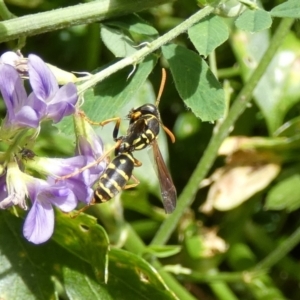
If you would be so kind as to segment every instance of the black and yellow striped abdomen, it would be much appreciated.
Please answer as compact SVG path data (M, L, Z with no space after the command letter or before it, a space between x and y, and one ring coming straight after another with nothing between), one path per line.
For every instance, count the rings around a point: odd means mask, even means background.
M98 186L94 193L94 198L92 201L95 203L102 203L107 201L111 199L117 195L126 185L130 178L132 174L134 166L134 159L131 153L123 153L118 155L111 161L106 169L99 179Z

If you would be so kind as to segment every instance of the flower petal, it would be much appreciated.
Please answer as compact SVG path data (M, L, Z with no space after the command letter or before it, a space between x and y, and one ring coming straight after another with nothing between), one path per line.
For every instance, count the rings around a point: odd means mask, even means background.
M35 200L26 218L23 229L23 234L26 239L31 242L35 244L39 244L44 242L48 240L52 236L54 228L54 213L53 209L51 205L48 201L39 201Z
M15 67L15 62L16 62L20 59L20 55L19 57L15 52L11 51L8 51L4 53L1 56L0 61L5 64L8 64L14 67Z
M90 156L96 159L102 156L103 152L103 143L100 137L93 131L89 132L89 140L84 136L80 135L78 136L76 148L76 152L80 153L80 155L89 156Z
M51 186L61 190L61 192L56 195L62 198L64 197L67 199L61 200L58 199L57 201L55 197L51 201L62 210L67 212L73 210L77 205L78 201L89 203L91 199L93 194L93 190L90 183L90 178L88 169L81 173L57 183L53 177L48 177L47 181ZM68 190L72 191L72 195L74 195L74 200L68 197L72 197L67 194L67 190L65 192L64 189L68 189ZM66 205L70 205L70 209L62 207L63 201L67 201ZM76 199L76 204L71 204L73 203L68 204L69 201L75 201Z
M68 83L60 88L49 103L48 108L47 117L51 119L56 123L60 121L63 117L73 114L75 111L75 105L78 99L77 90L76 86L72 83Z
M75 107L74 105L67 102L60 102L62 103L58 103L51 105L48 106L47 118L52 119L54 123L57 123L61 121L63 117L70 115L75 112Z
M75 84L70 82L65 85L64 85L56 92L55 96L51 99L51 103L48 104L53 104L57 103L66 102L70 104L75 105L78 99L77 88Z
M45 117L47 110L47 104L42 100L40 100L33 92L28 96L27 105L33 108L36 112L39 118L40 119L42 119L44 117Z
M38 157L35 162L38 167L39 165L39 171L43 173L43 174L55 176L55 177L67 175L85 166L87 163L86 157L82 156L74 156L76 157L66 158L65 159L59 158L52 158Z
M49 201L50 202L54 205L58 207L63 211L65 212L69 212L75 209L77 205L77 200L72 190L66 186L61 183L60 184L55 186L51 186L48 190L44 190L40 195L39 198L41 197L45 200Z
M58 90L58 84L55 77L43 60L34 54L30 54L28 57L28 66L29 80L32 88L37 97L42 100L46 101L51 100L51 98Z
M15 119L14 123L17 125L24 126L33 127L31 128L36 128L40 125L39 124L40 119L35 110L28 106L25 106L21 108L21 110L17 113L15 115Z
M85 155L87 158L87 164L94 162L96 160L102 156L103 152L103 144L101 139L94 131L90 131L89 134L89 140L84 136L80 135L78 136L77 141L76 152L80 153L81 155ZM90 174L89 175L89 181L88 186L92 186L95 182L98 179L105 169L107 165L107 161L105 159L101 161L101 162L94 166L90 168L89 169Z
M21 79L19 75L15 69L9 65L5 64L0 66L0 88L2 95L4 101L6 105L8 114L8 122L14 123L15 112L21 108L25 103L27 99L27 95Z

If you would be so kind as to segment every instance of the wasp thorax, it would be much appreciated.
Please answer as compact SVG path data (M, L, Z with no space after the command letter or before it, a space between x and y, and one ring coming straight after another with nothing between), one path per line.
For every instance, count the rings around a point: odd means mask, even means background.
M158 118L160 117L159 114L159 112L157 108L154 104L145 104L131 111L132 115L136 114L136 113L140 112L141 115L145 115L149 114L153 115Z

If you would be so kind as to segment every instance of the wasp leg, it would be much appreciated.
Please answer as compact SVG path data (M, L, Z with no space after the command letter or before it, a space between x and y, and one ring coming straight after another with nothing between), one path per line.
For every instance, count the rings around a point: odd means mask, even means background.
M119 117L112 118L99 122L94 121L89 118L83 111L80 111L79 114L89 123L93 125L105 126L107 124L111 122L116 122L116 127L118 123L118 129L121 121L121 118Z
M67 179L72 177L98 164L106 158L114 149L120 145L121 141L118 141L114 146L107 151L100 157L98 159L91 163L86 165L86 166L75 171L69 174L56 178L56 182L59 181Z
M114 118L116 119L116 123L113 131L113 138L116 142L118 139L119 128L120 126L121 118L116 118L118 119Z
M116 122L113 132L113 139L116 141L118 141L119 138L118 137L119 129L121 121L121 118L119 117L112 118L99 122L91 121L93 120L89 119L83 111L80 111L81 116L89 123L93 125L105 126L106 125L111 122Z
M135 158L134 159L134 166L136 167L140 167L142 164L142 162L141 162Z
M74 219L74 218L78 217L79 213L80 214L90 207L96 204L96 202L94 198L92 198L91 202L80 209L75 213L71 215L70 214L70 218Z
M136 182L131 184L125 185L126 186L122 189L128 189L136 187L140 182L133 174L131 177L131 179L132 179Z
M71 219L75 219L80 214L84 211L90 206L93 204L88 204L90 205L87 205L82 208L75 213L71 215L70 216Z

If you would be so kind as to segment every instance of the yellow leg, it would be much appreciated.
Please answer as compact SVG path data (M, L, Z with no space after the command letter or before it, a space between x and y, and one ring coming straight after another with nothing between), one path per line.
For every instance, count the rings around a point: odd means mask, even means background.
M126 186L122 189L129 189L135 187L140 183L138 179L133 175L130 177L136 182L128 185L124 185Z
M140 167L142 164L140 161L135 158L134 159L134 166L136 167Z
M99 122L94 121L89 118L83 111L80 111L79 114L89 123L93 125L96 125L103 126L111 122L115 122L119 124L120 124L121 118L119 117L112 118Z

